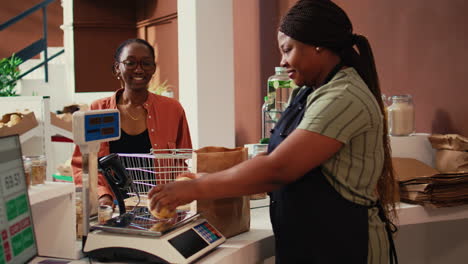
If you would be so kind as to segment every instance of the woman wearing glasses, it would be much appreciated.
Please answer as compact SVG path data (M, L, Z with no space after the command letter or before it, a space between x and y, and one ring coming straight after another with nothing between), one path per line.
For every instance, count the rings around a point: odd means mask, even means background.
M114 56L113 72L115 77L121 82L121 88L110 97L99 99L91 103L91 109L120 109L121 136L119 140L101 144L98 156L102 157L111 153L149 153L151 148L158 149L191 148L191 140L188 126L183 108L176 100L148 92L148 84L156 70L155 55L153 47L147 42L141 39L129 39L122 43L117 49ZM102 175L99 175L98 186L99 205L112 205L112 193ZM81 184L81 154L78 147L75 148L72 160L73 175L76 184Z

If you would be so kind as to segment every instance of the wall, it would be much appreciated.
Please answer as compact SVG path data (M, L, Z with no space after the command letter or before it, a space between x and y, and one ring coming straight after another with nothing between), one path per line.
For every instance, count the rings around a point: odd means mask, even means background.
M249 143L258 143L261 137L261 108L266 91L268 77L274 74L274 67L279 65L279 53L276 39L279 17L278 0L237 0L233 2L234 30L235 103L235 133L236 146L242 146Z
M137 1L137 23L138 27L137 34L139 38L145 39L154 46L156 55L156 61L158 65L153 81L160 84L165 82L173 89L175 98L179 98L179 86L178 63L178 41L177 30L178 26L177 13L177 1L173 0L162 0L154 1ZM162 23L158 21L167 16L171 19Z
M135 30L136 16L135 5L132 1L118 0L112 1L111 5L106 1L80 0L74 0L73 5L73 19L75 56L75 92L92 92L113 91L119 88L120 84L112 74L113 59L114 53L120 43L127 39L136 37L136 28Z
M167 84L173 88L176 99L178 95L177 36L176 1L165 0L139 1L134 2L122 0L114 1L111 6L106 3L87 0L74 0L74 7L75 66L76 82L76 92L114 91L121 86L111 74L111 70L114 52L120 43L127 39L136 37L144 39L154 46L158 65L154 78L156 83L161 83L167 80ZM159 24L157 19L173 13L172 20Z
M461 0L446 1L428 0L408 1L398 0L392 1L358 0L351 5L349 1L338 1L349 14L354 23L356 32L361 32L368 36L373 45L383 90L388 95L408 93L414 95L416 107L416 126L418 132L447 133L457 133L468 136L468 124L464 108L468 92L465 87L466 79L466 63L468 59L468 34L466 10L468 10L468 2Z
M465 100L468 96L468 91L465 87L466 79L465 69L468 56L466 49L468 45L468 18L465 13L468 8L468 2L461 0L446 1L428 0L417 0L411 1L397 0L393 1L379 0L356 0L352 1L336 0L336 3L346 11L354 24L355 32L367 36L372 45L380 78L382 90L386 95L405 94L410 94L414 96L416 108L416 128L418 132L437 133L456 133L468 136L468 125L464 108ZM290 6L295 0L280 0L282 7Z
M30 16L2 31L0 31L0 40L2 40L0 46L0 58L9 57L11 54L16 52L36 41L42 37L42 10L38 10L30 15ZM63 46L63 33L60 28L63 18L61 5L59 0L57 0L48 5L47 9L48 23L48 44L52 47L59 47ZM2 4L0 11L0 24L1 24L27 10L35 5L43 1L41 0L16 0L10 4Z
M439 133L457 133L468 136L468 122L465 122L463 104L468 93L464 87L464 64L468 58L468 53L463 49L467 46L468 30L465 25L468 19L463 12L468 9L468 3L462 0L452 0L448 5L444 1L426 0L405 1L365 0L357 0L351 1L337 0L353 21L356 32L366 35L372 43L383 90L388 95L406 93L414 94L416 107L416 124L418 132ZM276 29L279 19L296 0L236 0L233 7L234 11L236 130L236 145L257 142L261 132L260 109L266 85L266 80L272 73L279 60L276 44ZM116 90L118 83L111 77L110 70L113 52L118 44L125 38L142 34L139 30L134 34L130 29L114 30L114 35L107 37L111 29L101 28L103 40L94 41L99 32L86 33L86 29L78 24L78 30L87 36L78 36L76 58L84 58L77 65L83 68L77 70L77 77L88 81L77 86L78 91ZM173 50L177 45L173 42L177 37L170 28L177 27L177 18L171 23L148 28L148 40L160 48L159 60L161 80L168 80L170 84L178 88L177 70L175 66L162 66L178 60L170 58L178 54ZM126 9L132 11L122 15L118 7L132 1L119 0L106 8L116 15L109 19L107 13L90 13L106 19L108 25L121 26L129 21L135 23L144 19L158 17L172 12L176 1L147 1L142 15L132 4ZM83 14L77 18L84 22L88 7L75 6L75 11ZM16 6L9 6L0 10L2 21L6 10L10 13ZM74 0L82 5L97 4L89 0ZM102 71L97 75L89 75L98 68ZM7 44L15 41L1 43L0 52ZM155 32L156 28L166 32ZM95 66L93 62L99 63L99 67Z

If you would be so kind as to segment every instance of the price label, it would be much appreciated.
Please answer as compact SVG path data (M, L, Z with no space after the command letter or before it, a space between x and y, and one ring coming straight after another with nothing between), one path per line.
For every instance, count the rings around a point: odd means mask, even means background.
M24 181L25 179L24 172L18 169L14 169L9 171L4 171L1 176L1 182L3 194L3 196L8 196L12 194L23 190Z

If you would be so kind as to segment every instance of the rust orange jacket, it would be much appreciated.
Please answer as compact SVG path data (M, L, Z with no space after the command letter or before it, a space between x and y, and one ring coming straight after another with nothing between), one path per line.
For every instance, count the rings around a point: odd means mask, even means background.
M184 110L181 105L177 100L154 94L150 92L147 99L143 105L148 114L146 119L148 132L153 149L192 148L190 133ZM78 145L75 148L72 159L72 168L75 185L82 185L82 157ZM122 93L123 89L120 89L110 97L100 99L93 102L90 107L91 110L104 109L117 109L117 95ZM108 194L114 197L114 195L110 189L104 177L99 173L98 180L98 197ZM109 142L101 143L98 157L102 157L110 154L109 149Z

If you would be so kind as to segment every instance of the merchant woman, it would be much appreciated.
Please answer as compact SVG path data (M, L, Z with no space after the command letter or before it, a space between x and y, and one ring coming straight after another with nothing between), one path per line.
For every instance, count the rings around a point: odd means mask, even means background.
M286 68L289 75L300 88L294 90L288 107L272 132L267 155L257 157L221 172L201 175L193 181L179 182L156 186L149 194L152 208L168 207L173 208L196 199L210 199L251 194L269 191L271 196L270 215L276 242L276 263L391 263L396 259L389 219L395 216L395 185L383 106L375 64L370 45L366 37L353 33L352 24L344 11L329 0L300 0L287 12L280 25L278 35L278 45L282 56L280 65Z

